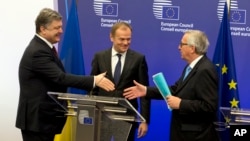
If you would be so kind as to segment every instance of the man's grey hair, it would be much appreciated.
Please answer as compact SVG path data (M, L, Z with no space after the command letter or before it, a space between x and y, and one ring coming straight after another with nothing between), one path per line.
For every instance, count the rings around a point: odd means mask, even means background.
M188 45L192 45L195 46L196 52L196 53L202 55L200 54L205 54L207 53L208 45L209 47L209 42L206 34L203 32L199 30L188 30L184 33L187 34L188 34L187 39L187 43Z
M43 9L42 9L37 17L35 22L36 28L36 33L39 33L40 31L40 27L42 26L46 28L48 25L52 23L52 21L57 20L62 20L62 16L56 11L49 8L45 8Z

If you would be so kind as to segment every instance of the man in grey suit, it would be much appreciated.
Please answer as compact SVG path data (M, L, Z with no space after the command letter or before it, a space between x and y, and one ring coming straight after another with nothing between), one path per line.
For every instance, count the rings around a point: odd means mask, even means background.
M111 81L104 77L105 73L94 76L79 76L66 73L63 66L56 53L56 49L52 45L60 41L60 36L63 32L62 27L62 17L58 12L48 8L43 8L40 12L35 21L36 27L36 34L30 42L25 51L21 59L19 66L19 74L20 94L16 122L16 127L21 129L23 141L53 141L55 134L61 133L61 132L66 120L64 113L58 104L49 97L47 93L48 91L57 92L66 92L67 87L72 87L89 90L96 86L97 86L108 91L114 91L114 85Z
M118 22L112 26L110 34L110 39L113 44L113 46L109 49L96 53L93 59L92 64L92 68L91 75L99 74L101 72L106 72L106 77L115 83L115 91L109 92L105 90L100 88L94 91L97 95L115 97L123 97L123 90L129 87L134 86L133 79L145 85L149 85L148 78L148 69L146 61L145 56L139 53L129 49L131 41L132 31L132 26L125 22ZM148 129L148 125L150 113L150 100L141 97L140 102L140 110L141 114L147 121L139 124L138 133L137 138L141 137L145 135ZM136 124L133 124L131 131L128 138L128 141L133 141L135 137L136 128ZM138 106L137 98L129 101L137 110ZM118 73L120 74L116 80L116 65L120 60L120 65ZM119 54L119 57L116 55Z
M172 95L167 97L167 103L169 107L173 109L172 111L172 115L170 131L170 141L218 141L219 139L218 135L216 131L213 123L216 119L216 114L218 103L218 78L216 70L214 64L210 61L206 55L207 50L209 43L206 34L198 30L190 30L185 32L183 37L179 45L179 50L181 54L181 58L185 60L187 64L181 76L174 85L170 87ZM124 96L129 99L132 99L136 97L145 96L151 98L162 98L159 90L155 87L147 87L140 84L135 81L136 86L128 88L124 92ZM186 68L191 68L190 74L185 74L186 72Z

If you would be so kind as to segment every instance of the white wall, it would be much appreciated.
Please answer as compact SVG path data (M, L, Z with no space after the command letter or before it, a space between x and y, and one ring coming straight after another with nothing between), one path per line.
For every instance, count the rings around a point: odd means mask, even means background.
M19 129L15 127L15 121L18 102L19 95L18 72L18 67L20 59L25 48L28 44L31 39L34 35L35 31L35 19L39 12L42 8L47 7L57 9L55 6L57 2L56 0L1 0L0 7L0 51L0 89L0 141L21 141L22 139L21 134Z

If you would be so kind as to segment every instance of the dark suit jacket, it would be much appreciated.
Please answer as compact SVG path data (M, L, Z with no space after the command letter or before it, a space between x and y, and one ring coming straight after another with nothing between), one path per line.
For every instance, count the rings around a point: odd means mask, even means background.
M65 73L63 65L55 54L53 54L52 49L42 40L36 36L31 40L31 41L24 53L19 66L19 75L20 93L19 102L16 121L16 127L21 128L19 129L38 132L53 133L60 133L64 125L66 118L62 112L62 108L57 105L47 94L48 91L61 92L66 92L68 86L90 90L93 86L94 80L92 76L84 76L82 77Z
M179 110L173 110L172 112L170 140L173 141L197 141L195 140L204 141L218 141L218 137L214 127L213 122L216 118L216 114L218 103L218 77L213 63L204 55L195 66L185 80L183 81L184 74L185 70L179 80L171 87L171 91L172 95L182 98ZM162 98L157 88L152 87L147 89L147 97L156 98Z
M129 49L127 52L124 66L121 74L120 79L116 87L116 91L108 92L102 89L99 89L95 90L95 93L101 96L122 97L123 97L123 91L124 89L129 87L134 86L133 81L134 80L148 86L149 83L148 78L148 69L147 64L145 58L145 56L134 51ZM110 49L96 53L92 62L92 69L91 74L94 75L104 72L107 72L107 78L114 82L114 79L112 74L111 61L111 47ZM140 102L140 109L141 115L145 118L147 122L149 122L150 110L150 100L141 97ZM130 103L136 108L138 108L138 104L137 99L133 99L135 100L130 100Z

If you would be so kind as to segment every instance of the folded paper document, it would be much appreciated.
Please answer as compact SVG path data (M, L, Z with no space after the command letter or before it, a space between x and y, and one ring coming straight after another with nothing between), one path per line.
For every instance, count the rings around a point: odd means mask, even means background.
M153 81L163 97L165 101L167 101L166 98L166 96L171 95L171 93L168 86L167 81L166 81L164 76L162 72L160 72L152 76L153 77ZM171 110L171 109L169 106L168 108Z

